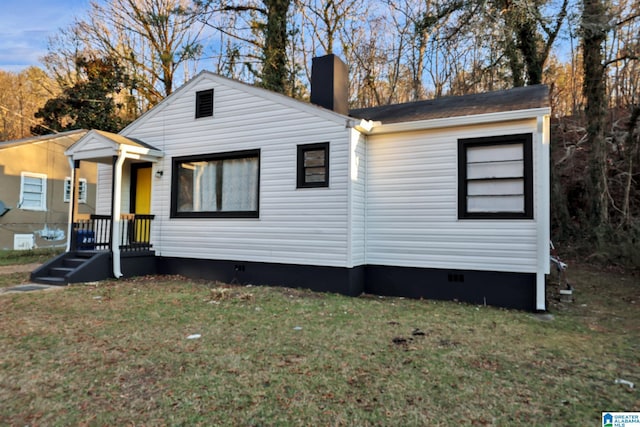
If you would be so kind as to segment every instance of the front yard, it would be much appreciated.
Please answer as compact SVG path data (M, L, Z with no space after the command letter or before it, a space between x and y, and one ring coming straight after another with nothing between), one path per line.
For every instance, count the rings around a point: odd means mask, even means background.
M278 425L600 425L600 411L640 411L640 287L637 276L570 267L570 278L576 289L576 301L561 305L552 294L551 321L529 313L447 302L366 296L354 298L284 288L238 287L174 277L148 277L122 281L110 281L37 292L0 294L0 425ZM0 279L1 286L27 280L28 273L13 273Z

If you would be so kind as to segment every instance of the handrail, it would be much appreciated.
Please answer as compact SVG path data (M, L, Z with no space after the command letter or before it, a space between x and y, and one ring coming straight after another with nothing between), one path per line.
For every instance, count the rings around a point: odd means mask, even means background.
M109 250L111 247L111 216L92 214L88 220L82 220L78 221L73 224L73 231L74 235L72 240L71 247L74 250ZM151 238L151 224L156 215L144 214L122 214L120 221L120 235L117 243L120 250L124 252L139 251L148 251L152 249Z

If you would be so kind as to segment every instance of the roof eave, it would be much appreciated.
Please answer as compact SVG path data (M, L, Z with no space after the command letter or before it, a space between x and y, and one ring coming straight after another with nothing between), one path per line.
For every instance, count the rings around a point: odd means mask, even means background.
M552 112L549 107L538 108L510 111L498 112L481 114L412 121L386 124L378 122L367 134L372 135L386 134L391 133L433 129L460 126L502 122L527 119L535 118L541 116L548 115Z

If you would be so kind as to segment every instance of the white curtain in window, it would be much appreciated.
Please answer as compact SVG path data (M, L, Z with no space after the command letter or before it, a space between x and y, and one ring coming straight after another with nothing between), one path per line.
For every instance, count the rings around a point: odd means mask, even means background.
M257 210L258 161L258 158L242 158L240 159L229 159L224 161L222 177L222 211L252 211Z
M217 168L220 167L220 162L214 161L209 162L196 162L193 177L193 198L194 202L193 211L217 211L218 209L216 199L216 184Z

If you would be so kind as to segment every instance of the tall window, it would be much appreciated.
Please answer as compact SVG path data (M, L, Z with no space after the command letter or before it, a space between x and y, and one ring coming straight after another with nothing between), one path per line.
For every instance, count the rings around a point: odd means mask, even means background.
M483 218L506 219L514 218L533 219L533 177L532 154L532 134L518 134L483 138L463 139L458 140L458 172L459 176L458 211L458 218Z
M235 152L173 158L172 186L172 217L258 217L259 195L259 150Z
M325 187L329 187L329 143L323 143L298 145L297 150L297 188Z
M21 187L19 208L26 210L33 210L42 211L46 210L46 195L47 191L46 187L47 181L47 175L27 172L21 172Z
M213 116L214 96L214 90L212 89L200 91L196 93L196 111L195 118L209 117Z
M78 182L78 187L79 185L78 192L79 196L78 201L80 203L87 203L87 180L81 177ZM71 200L72 185L70 177L66 177L64 184L64 202L70 202Z

